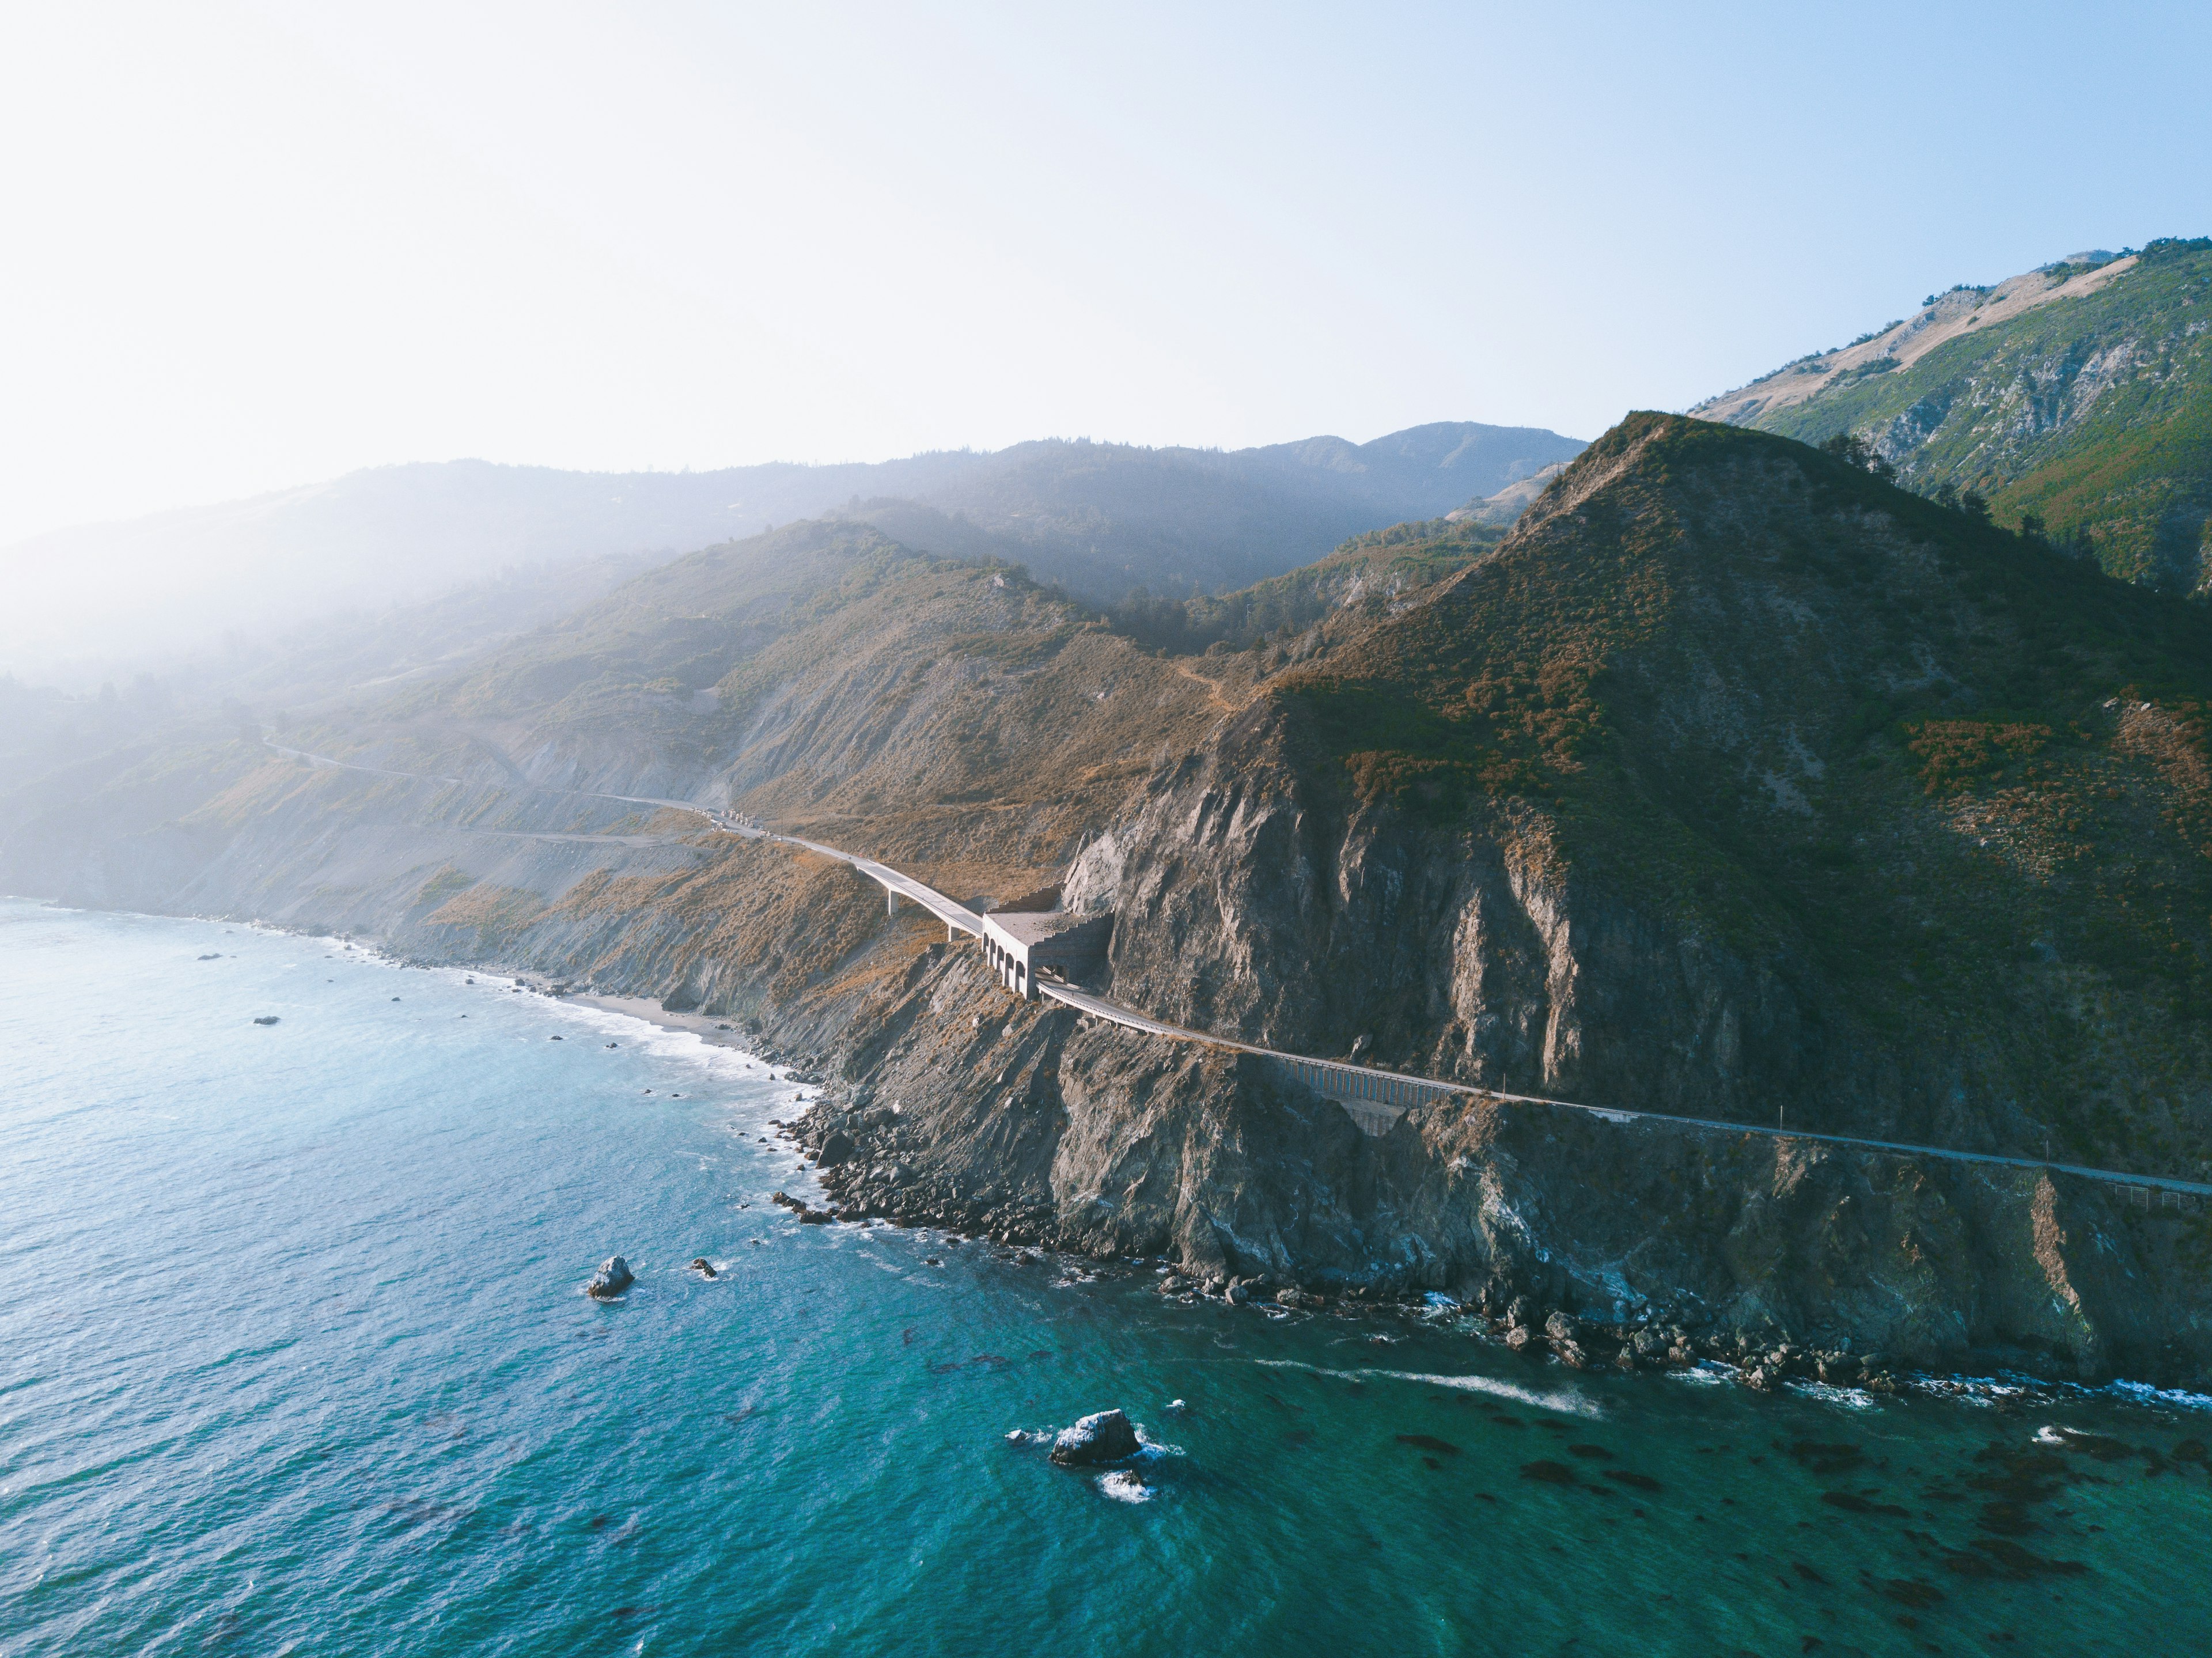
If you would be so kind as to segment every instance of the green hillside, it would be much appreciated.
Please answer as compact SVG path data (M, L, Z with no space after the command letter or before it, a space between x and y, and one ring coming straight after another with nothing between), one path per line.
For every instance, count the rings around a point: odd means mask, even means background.
M1845 431L1862 434L1897 471L1899 482L1922 494L1974 491L1987 500L2002 524L2039 518L2053 538L2091 552L2109 574L2172 591L2203 593L2212 584L2212 239L2155 241L2106 286L2077 298L2062 298L1946 340L1914 361L1901 361L1881 343L1802 401L1746 399L1723 416L1814 443ZM1972 304L1986 290L1964 289L1931 301L1920 316ZM1814 372L1843 355L1838 352L1806 360ZM1909 338L1910 323L1893 325L1882 337Z

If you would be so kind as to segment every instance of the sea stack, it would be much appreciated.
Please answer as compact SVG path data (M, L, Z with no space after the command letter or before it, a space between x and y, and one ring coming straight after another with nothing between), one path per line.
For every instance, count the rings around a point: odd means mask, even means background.
M618 1296L634 1283L634 1276L623 1257L617 1254L610 1257L600 1266L587 1285L588 1293L596 1298L607 1299Z
M1049 1459L1060 1467L1095 1466L1119 1461L1136 1454L1139 1447L1134 1429L1121 1409L1114 1409L1085 1416L1057 1435Z

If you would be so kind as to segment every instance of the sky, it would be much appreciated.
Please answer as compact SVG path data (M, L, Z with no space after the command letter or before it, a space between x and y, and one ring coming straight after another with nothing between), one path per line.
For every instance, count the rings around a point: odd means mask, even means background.
M2073 251L2212 232L2212 122L2204 118L2212 8L2196 5L1180 5L609 3L72 3L0 11L0 537L307 483L368 465L471 457L589 469L700 469L763 461L866 459L1049 435L1235 447L1329 432L1357 440L1437 419L1537 425L1591 438L1631 408L1679 408L1907 313L1927 291L2004 277Z

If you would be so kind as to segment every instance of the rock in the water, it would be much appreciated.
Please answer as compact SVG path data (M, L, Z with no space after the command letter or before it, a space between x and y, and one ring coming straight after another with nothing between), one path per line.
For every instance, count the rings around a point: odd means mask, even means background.
M1134 1455L1139 1448L1135 1430L1122 1410L1114 1409L1086 1416L1057 1435L1049 1460L1061 1467L1095 1466L1119 1461Z
M1555 1343L1578 1341L1580 1335L1579 1325L1573 1317L1563 1310L1555 1310L1550 1314L1544 1322L1544 1333Z
M261 1016L257 1017L252 1021L256 1025L265 1026L273 1026L280 1022L278 1016Z
M617 1254L608 1258L599 1268L587 1286L588 1292L595 1297L605 1299L618 1296L634 1283L634 1275L623 1257Z
M693 1259L690 1264L692 1269L708 1279L714 1279L718 1275L716 1270L707 1258L702 1257Z
M1516 1325L1509 1329L1504 1338L1504 1345L1516 1352L1526 1352L1533 1347L1538 1353L1543 1350L1540 1339L1535 1338L1525 1325Z
M1141 1475L1134 1470L1121 1469L1110 1472L1099 1478L1098 1488L1102 1494L1115 1500L1129 1503L1141 1503L1151 1499L1152 1491Z

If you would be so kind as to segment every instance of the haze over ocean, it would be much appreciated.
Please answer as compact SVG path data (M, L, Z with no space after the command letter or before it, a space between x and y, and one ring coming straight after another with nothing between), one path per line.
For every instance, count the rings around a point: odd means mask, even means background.
M1411 1650L1843 1650L2025 1653L2200 1649L2212 1639L2212 1583L2191 1564L2206 1509L2208 1402L2104 1394L1869 1398L1808 1388L1772 1400L1682 1379L1583 1376L1510 1359L1437 1317L1425 1324L1163 1304L1146 1263L1112 1272L888 1227L799 1226L768 1198L806 1179L772 1127L801 1090L732 1051L452 971L406 971L332 944L210 922L78 913L0 903L0 1191L12 1288L0 1311L0 1653L1343 1653L1376 1639ZM1123 1405L1159 1444L1135 1504L1010 1439ZM640 1283L612 1305L579 1292L599 1258L621 1250Z

